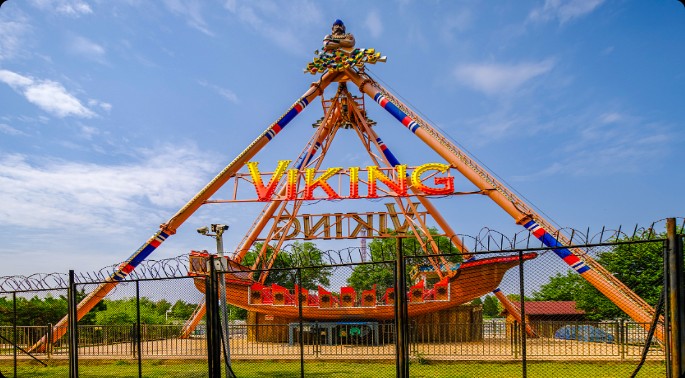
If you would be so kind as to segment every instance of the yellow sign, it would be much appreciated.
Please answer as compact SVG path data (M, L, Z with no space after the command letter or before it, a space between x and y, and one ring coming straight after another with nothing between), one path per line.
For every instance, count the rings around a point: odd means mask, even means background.
M378 198L378 181L388 188L387 192L394 196L407 197L409 188L418 194L437 195L448 195L454 193L454 177L448 176L433 177L434 187L424 184L422 177L428 175L447 174L450 168L448 164L434 163L428 163L415 168L410 174L406 165L398 165L394 167L394 174L384 173L384 169L374 166L366 166L367 176L365 182L359 178L360 167L350 167L346 170L341 167L329 168L317 177L317 172L315 168L308 168L304 170L304 188L300 193L297 186L302 173L297 169L287 169L291 160L280 160L268 183L264 185L258 166L259 162L251 162L247 164L259 201L271 201L281 179L285 176L287 181L285 200L339 199L346 198L352 199L361 198ZM345 194L337 192L328 181L333 177L340 174L346 174L349 178L349 191ZM315 197L315 189L319 189L325 193L326 197ZM366 192L363 196L359 188L366 184Z

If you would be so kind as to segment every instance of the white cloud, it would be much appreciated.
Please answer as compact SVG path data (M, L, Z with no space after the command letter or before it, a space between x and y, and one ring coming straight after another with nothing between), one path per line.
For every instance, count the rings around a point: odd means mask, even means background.
M90 60L101 63L105 63L105 56L106 52L105 48L98 44L84 37L80 36L75 36L70 39L67 47L69 51L75 54L83 57Z
M441 34L447 41L451 41L454 37L454 34L463 32L472 27L474 17L471 10L467 9L462 9L457 12L445 16L440 23L440 28Z
M536 8L531 11L529 15L529 20L536 21L548 21L558 19L561 25L571 20L585 15L593 11L605 1L603 0L545 0L544 5Z
M474 89L485 93L489 95L493 95L505 92L511 92L517 89L530 80L536 77L547 73L552 70L555 64L553 60L549 59L539 62L531 62L514 64L508 65L495 63L467 64L459 66L454 70L454 75L457 80L466 85Z
M159 220L157 212L167 213L166 208L178 208L199 189L213 168L206 155L194 147L182 146L168 146L140 152L138 161L116 165L102 165L87 163L72 162L48 158L38 161L16 154L0 155L0 196L4 205L0 208L0 226L39 227L77 230L86 226L94 231L130 229L147 222Z
M1 124L0 122L0 133L1 133L12 136L26 136L27 134L22 131L12 127L6 124Z
M7 12L3 11L0 15L0 61L10 59L20 54L26 43L24 37L30 32L31 28L28 18L17 12L13 12L12 16L7 16Z
M622 114L615 112L608 112L610 113L605 113L599 116L600 120L603 124L614 123L624 119L624 117Z
M199 81L199 84L205 87L209 88L230 102L236 104L240 102L236 94L232 90L220 87L216 85L209 83L205 81Z
M89 4L81 0L30 0L31 4L42 10L51 11L70 16L78 16L92 13L93 12Z
M82 105L80 101L73 95L68 92L60 83L49 80L37 80L33 78L24 76L8 70L0 70L0 81L6 83L16 91L20 93L30 102L47 112L60 118L71 116L82 118L90 118L95 116L94 112Z
M190 26L209 36L214 36L214 33L210 31L208 26L202 14L202 2L197 0L165 0L164 3L166 6L172 13L185 17Z
M373 38L378 38L381 36L383 29L383 25L378 12L374 10L374 11L369 12L366 18L365 23L366 28L369 29L370 33Z
M92 99L88 100L88 105L92 107L96 107L95 106L99 107L105 111L109 113L111 111L112 107L111 103L103 102L95 99Z
M652 166L661 164L666 156L672 151L674 138L673 129L666 125L648 121L637 116L616 111L601 113L579 115L560 124L556 128L564 131L565 135L560 135L558 139L566 141L555 153L553 157L539 159L548 162L547 166L541 165L537 172L530 175L517 177L516 180L545 177L557 174L587 176L607 174L642 172Z
M316 3L304 0L294 0L287 2L287 6L278 6L274 3L269 1L260 1L256 2L250 1L228 0L224 4L224 8L237 16L240 21L246 24L269 41L286 51L293 53L299 53L305 50L301 42L302 36L311 33L310 26L314 25L318 27L323 23L323 15Z
M237 1L235 0L226 0L224 4L224 7L232 13L235 13L237 10Z

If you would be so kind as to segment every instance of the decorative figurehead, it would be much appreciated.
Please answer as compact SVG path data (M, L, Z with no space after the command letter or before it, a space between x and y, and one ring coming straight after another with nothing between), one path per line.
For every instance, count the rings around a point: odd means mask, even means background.
M374 64L378 62L385 62L387 58L371 48L360 49L355 47L355 41L354 37L351 33L347 33L345 25L342 20L336 19L331 28L331 34L326 35L323 40L323 51L315 50L315 57L312 62L308 63L303 72L313 74L322 74L327 71L341 71L353 67L361 68L366 64Z
M339 49L352 49L355 44L354 36L350 33L346 33L346 29L344 24L342 20L336 19L332 26L332 33L328 35L324 38L324 51L331 51Z
M332 27L332 36L336 37L334 36L344 37L345 31L346 31L345 26L342 20L338 19L336 19Z

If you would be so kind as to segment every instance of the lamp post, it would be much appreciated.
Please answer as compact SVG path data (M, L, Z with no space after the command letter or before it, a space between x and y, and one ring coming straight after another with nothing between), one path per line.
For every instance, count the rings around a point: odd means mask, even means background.
M198 228L197 232L206 236L213 237L216 241L217 254L219 265L216 269L219 273L218 287L219 295L220 319L224 344L225 361L227 365L226 374L227 378L233 377L230 359L230 347L229 340L226 293L225 277L223 273L227 271L227 261L224 256L223 243L223 234L229 227L228 225L218 224L211 224L211 228L205 227Z

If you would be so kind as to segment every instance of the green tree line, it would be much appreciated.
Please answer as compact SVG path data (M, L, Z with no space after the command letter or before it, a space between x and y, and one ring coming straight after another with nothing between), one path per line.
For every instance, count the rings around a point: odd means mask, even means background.
M640 237L626 237L617 241L626 243L617 244L607 251L598 254L596 260L619 280L650 304L654 306L658 301L663 283L663 253L664 247L662 241L646 242L642 241ZM533 294L532 300L575 301L577 308L584 310L588 319L595 320L623 318L629 317L619 307L602 294L593 286L574 271L570 270L564 273L558 273L552 277ZM657 238L666 236L658 234Z
M13 324L15 317L19 326L44 326L56 323L68 313L67 300L65 296L54 297L49 295L43 298L36 296L30 298L16 297L16 315L14 311L14 304L12 298L0 297L0 326L9 326ZM141 323L148 324L173 324L187 320L198 305L179 300L172 304L164 299L156 301L144 297L139 300ZM83 325L99 325L132 324L136 322L136 298L111 300L104 299L78 322Z

